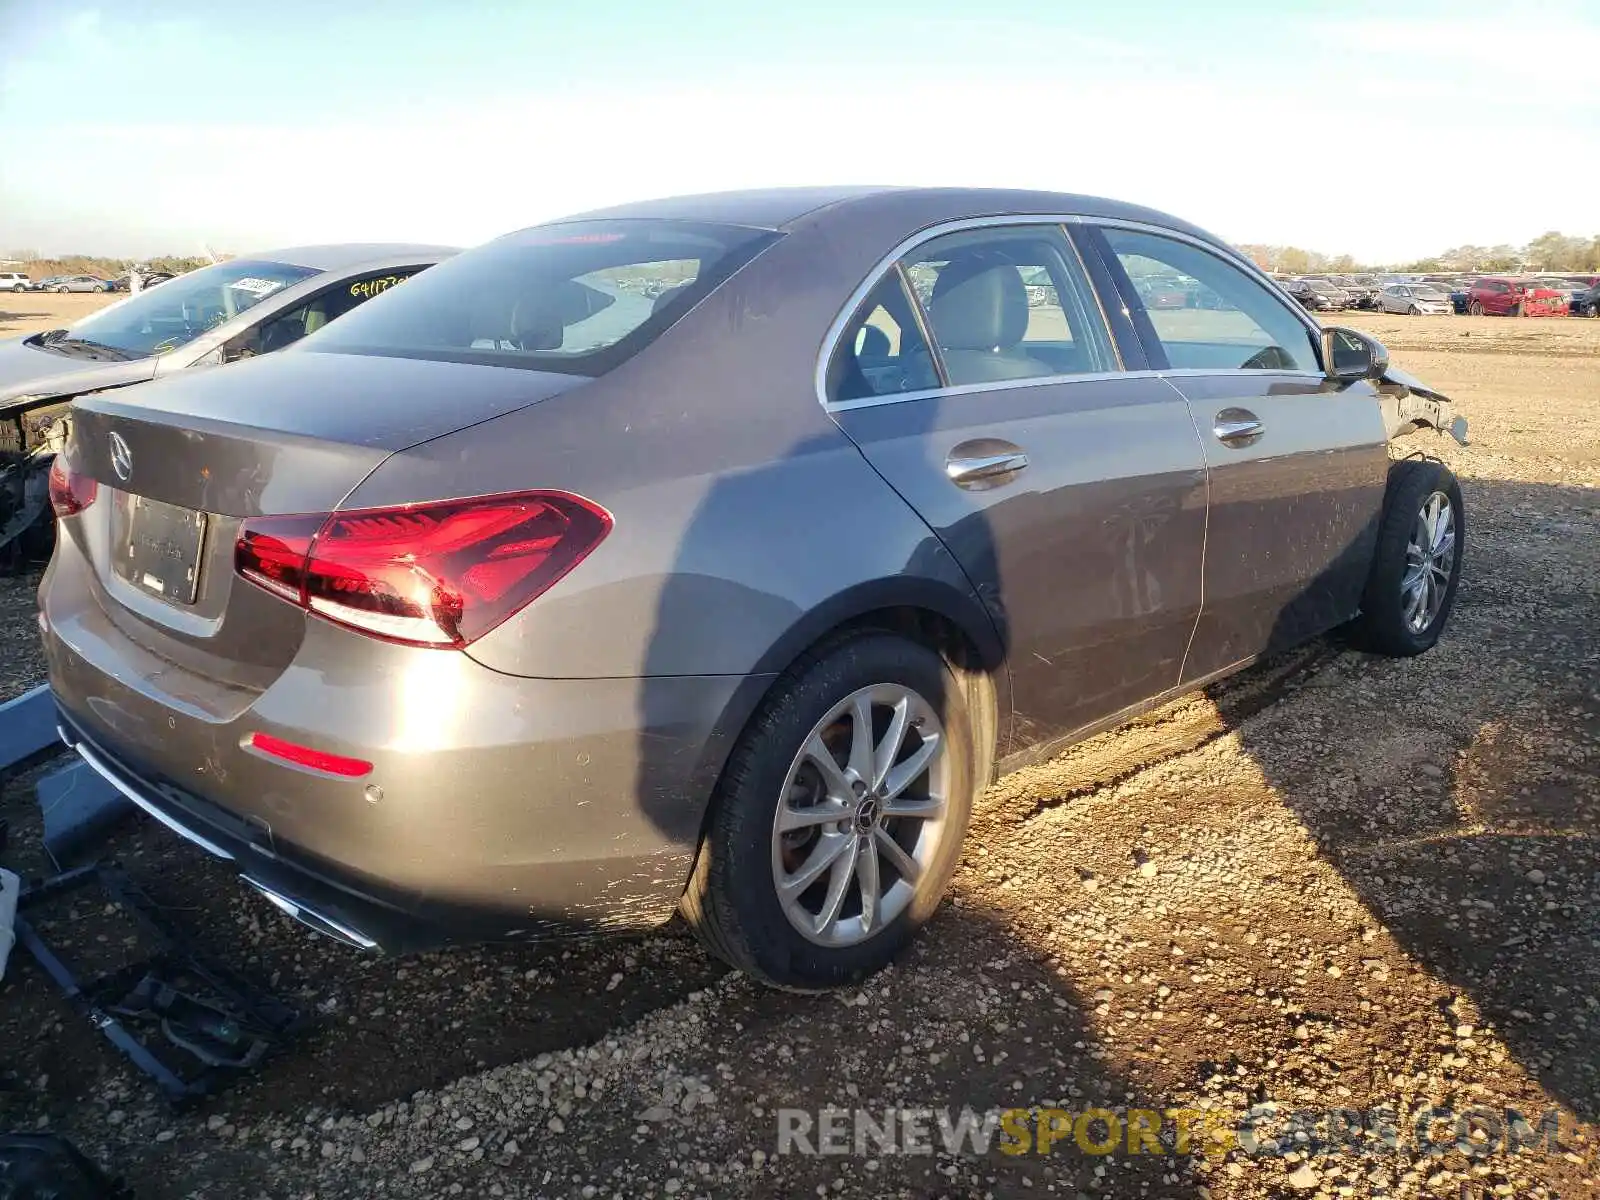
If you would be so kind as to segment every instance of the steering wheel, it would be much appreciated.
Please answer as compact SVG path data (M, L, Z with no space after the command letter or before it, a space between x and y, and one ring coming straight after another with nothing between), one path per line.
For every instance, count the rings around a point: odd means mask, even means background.
M1293 365L1285 351L1279 345L1273 344L1262 348L1241 364L1240 369L1255 370L1293 369Z

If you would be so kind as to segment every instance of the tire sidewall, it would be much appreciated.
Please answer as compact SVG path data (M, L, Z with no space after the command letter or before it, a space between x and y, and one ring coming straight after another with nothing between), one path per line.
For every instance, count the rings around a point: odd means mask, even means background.
M856 982L887 964L938 907L958 861L975 791L972 726L960 681L938 655L918 643L891 633L870 633L843 642L781 688L745 735L756 740L734 751L741 759L737 787L717 797L718 809L710 835L716 889L736 907L740 939L761 972L785 987L822 989ZM807 940L790 922L778 898L771 866L772 829L785 778L805 739L830 708L857 689L881 683L898 683L918 691L940 714L950 775L943 840L912 903L874 937L852 947L824 947Z
M1467 532L1466 514L1458 481L1448 468L1434 460L1414 460L1396 462L1386 498L1379 541L1363 603L1363 617L1390 648L1405 654L1419 654L1436 644L1451 615L1461 575ZM1404 619L1400 587L1406 568L1406 548L1423 502L1436 491L1448 497L1455 517L1455 537L1450 576L1442 603L1431 624L1420 632L1412 632Z

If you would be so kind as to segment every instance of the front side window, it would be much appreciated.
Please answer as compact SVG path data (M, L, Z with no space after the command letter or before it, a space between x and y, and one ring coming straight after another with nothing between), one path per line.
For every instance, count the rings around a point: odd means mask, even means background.
M245 331L230 341L224 350L224 360L229 361L282 349L317 331L356 307L408 279L423 268L409 266L364 274L317 293L305 303Z
M614 368L655 339L696 303L779 235L743 227L660 220L612 219L541 226L508 235L430 268L402 287L392 288L305 341L305 349L498 365L594 376Z
M111 349L131 358L163 354L173 351L284 289L319 273L312 269L292 264L258 260L231 260L185 274L77 322L60 341L66 347L83 341ZM46 349L55 344L46 340Z
M1108 228L1102 232L1137 294L1140 280L1180 273L1196 278L1213 292L1216 300L1208 308L1143 308L1148 331L1160 344L1172 369L1248 369L1321 372L1320 360L1311 332L1277 297L1255 279L1217 255L1186 242L1137 231Z

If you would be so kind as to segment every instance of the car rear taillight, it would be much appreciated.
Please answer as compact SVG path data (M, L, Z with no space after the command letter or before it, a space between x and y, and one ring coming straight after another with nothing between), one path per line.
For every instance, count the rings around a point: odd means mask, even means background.
M59 453L53 460L48 478L48 487L50 502L57 517L67 517L80 513L89 507L96 499L98 488L96 480L67 466Z
M600 543L612 528L611 514L586 499L563 492L536 491L386 508L248 519L241 527L235 549L235 569L241 577L329 620L387 640L429 647L462 647L481 637L554 585Z

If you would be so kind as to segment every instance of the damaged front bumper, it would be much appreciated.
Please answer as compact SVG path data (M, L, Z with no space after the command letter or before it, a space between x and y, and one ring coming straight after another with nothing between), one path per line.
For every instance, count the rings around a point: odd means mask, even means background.
M1420 427L1430 427L1442 433L1448 433L1462 446L1468 445L1468 425L1465 417L1455 413L1451 400L1407 373L1391 366L1385 372L1378 388L1388 438L1392 440Z

